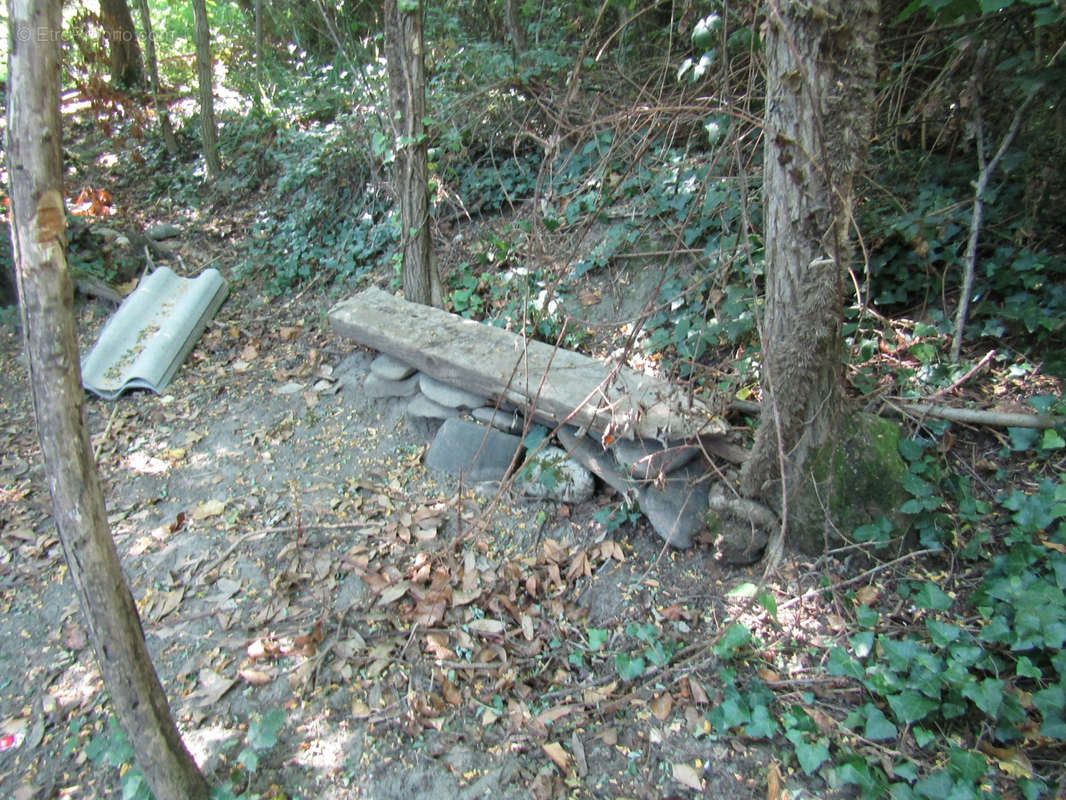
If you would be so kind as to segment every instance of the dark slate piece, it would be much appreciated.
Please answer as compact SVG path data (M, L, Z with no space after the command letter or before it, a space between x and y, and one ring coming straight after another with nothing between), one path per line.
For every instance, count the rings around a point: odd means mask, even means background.
M611 449L619 463L635 478L642 480L652 479L660 473L670 474L691 462L700 451L698 445L681 442L672 442L665 446L657 440L635 440L619 439L614 442Z
M499 481L505 478L516 455L522 448L522 437L506 434L487 426L464 419L451 418L446 420L437 433L426 455L425 466L430 469L456 474L462 471L463 479L472 482Z

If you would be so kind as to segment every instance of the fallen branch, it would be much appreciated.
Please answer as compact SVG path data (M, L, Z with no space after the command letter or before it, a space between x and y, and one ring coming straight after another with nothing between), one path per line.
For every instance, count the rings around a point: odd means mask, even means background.
M881 414L889 413L899 416L919 418L937 418L955 422L996 427L1016 427L1042 429L1052 428L1066 424L1066 417L1047 414L1030 414L959 408L939 404L907 402L896 398L885 398ZM761 409L758 403L737 400L730 404L730 409L747 414L759 414Z

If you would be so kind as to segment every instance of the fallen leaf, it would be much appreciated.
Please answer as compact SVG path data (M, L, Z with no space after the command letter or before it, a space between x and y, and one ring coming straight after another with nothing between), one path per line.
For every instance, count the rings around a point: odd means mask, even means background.
M225 501L213 499L204 502L198 506L193 510L191 515L194 520L201 520L220 515L224 510L226 505Z
M673 705L673 697L667 692L665 692L652 700L649 706L655 717L661 721L665 721L672 711Z
M876 587L867 585L859 589L856 593L856 599L861 605L870 606L879 598L879 591Z
M542 748L548 756L559 768L565 776L569 772L570 756L559 742L550 742L542 745Z
M493 619L484 618L472 620L468 623L468 627L473 631L483 636L491 637L500 635L505 631L505 626L502 621Z
M283 341L290 341L297 337L300 332L300 328L296 327L281 327L278 334Z
M246 668L238 671L238 675L251 685L256 686L261 686L266 685L272 682L274 678L270 673L254 668Z
M386 586L381 592L378 603L378 605L387 605L403 597L410 590L410 583L407 581L400 581L400 582Z
M698 773L693 767L686 763L676 763L672 765L672 773L674 778L679 782L685 786L696 791L703 791L705 783Z
M768 770L767 777L767 800L781 800L782 792L782 777L780 768L777 762L772 762Z
M236 683L236 678L228 678L208 668L202 668L199 673L199 688L189 697L197 707L206 708L216 706L221 699Z

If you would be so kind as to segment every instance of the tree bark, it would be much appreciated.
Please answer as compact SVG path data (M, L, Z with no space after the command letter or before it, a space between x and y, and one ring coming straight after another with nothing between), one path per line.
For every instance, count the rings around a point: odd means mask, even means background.
M763 414L750 457L742 470L741 489L746 496L762 498L780 510L787 526L790 501L804 480L804 468L811 450L833 439L840 411L842 374L841 317L844 278L848 264L854 176L863 164L872 122L873 61L878 0L816 0L807 3L770 0L767 17L767 84L763 189L766 261L765 308L761 326Z
M195 22L194 32L200 103L201 131L207 182L214 182L222 172L217 143L217 130L213 105L213 72L210 45L210 36L206 4L205 0L192 0Z
M21 307L23 336L30 367L31 387L40 444L53 503L53 512L69 569L113 709L133 745L136 759L157 800L207 800L209 788L180 738L148 654L138 614L124 578L108 526L102 491L90 449L72 310L73 294L65 257L65 214L61 192L62 164L59 117L61 0L9 0L9 92L7 152L11 193L12 239Z
M410 10L401 10L398 0L385 0L385 41L391 113L396 152L394 171L395 195L400 206L401 228L402 275L404 295L408 301L440 307L443 303L439 274L432 257L429 211L427 146L424 124L425 112L425 85L421 4Z
M155 48L148 0L138 0L139 12L145 36L145 52L151 90L164 141L168 154L173 157L177 155L178 151L177 143L169 117L167 106L161 95L157 58Z
M143 86L144 80L141 53L131 14L126 0L100 0L101 15L109 45L111 77L113 85L130 88Z

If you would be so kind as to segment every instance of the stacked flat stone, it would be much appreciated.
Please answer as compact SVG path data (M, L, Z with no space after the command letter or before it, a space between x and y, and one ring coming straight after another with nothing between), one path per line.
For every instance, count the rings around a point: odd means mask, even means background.
M703 529L708 503L708 492L698 444L682 442L661 443L653 440L618 440L605 449L593 436L585 436L573 426L563 426L556 435L561 448L546 447L532 457L531 462L517 477L516 488L527 495L577 503L590 499L594 491L593 473L621 494L635 496L656 534L673 547L690 548L693 536ZM406 412L412 416L444 420L428 450L425 462L428 468L461 475L471 482L502 481L514 466L522 465L524 417L521 411L437 380L383 353L373 360L363 389L370 398L408 398Z

